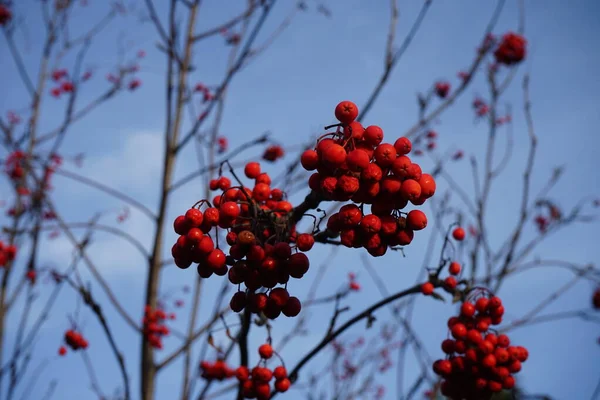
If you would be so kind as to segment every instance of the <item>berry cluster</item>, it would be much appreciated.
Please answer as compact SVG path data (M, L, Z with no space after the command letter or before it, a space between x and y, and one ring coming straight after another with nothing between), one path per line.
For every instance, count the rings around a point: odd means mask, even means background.
M283 366L279 366L272 370L264 366L259 365L255 367L250 371L247 367L241 366L236 371L236 377L242 384L244 398L256 398L260 400L268 399L271 395L270 381L275 379L274 388L276 392L285 392L291 387L291 382L288 378L287 369ZM264 344L259 347L259 354L261 357L261 363L266 365L266 361L272 357L274 352L270 344Z
M258 365L250 370L247 366L241 366L234 370L228 366L224 360L219 359L214 362L204 361L200 362L201 376L207 380L217 380L221 381L231 378L235 376L242 385L243 394L245 398L264 400L268 399L271 395L271 389L270 382L275 378L274 389L278 392L285 392L291 387L291 382L288 377L287 370L283 365L279 366L272 370L266 367L267 360L271 359L275 353L271 345L267 343L260 346L258 350L261 359Z
M476 97L473 101L472 106L475 111L475 112L478 117L482 117L488 114L489 112L489 107L485 102L484 100L478 97Z
M400 211L410 202L415 205L421 205L435 193L436 183L431 175L423 174L420 166L412 162L407 155L411 152L412 144L409 139L403 137L396 140L394 144L383 143L384 132L380 127L373 125L365 128L355 120L358 115L358 107L350 101L343 101L336 106L335 115L340 122L336 131L325 134L318 141L315 149L306 150L301 157L302 166L309 171L317 171L309 178L309 185L312 190L319 193L327 200L342 201L351 200L354 204L347 204L328 220L328 230L334 233L340 233L342 243L348 247L365 247L372 256L380 256L386 253L388 246L407 245L412 241L414 231L425 228L427 221L425 214L417 210L411 211L406 217L402 217ZM364 204L371 204L371 214L364 214Z
M422 156L426 151L430 151L434 150L437 146L436 140L438 137L438 133L433 130L428 130L424 135L420 135L416 137L416 138L412 144L412 153L416 156ZM423 146L421 141L426 141Z
M211 92L211 89L203 84L201 83L197 83L194 89L194 92L198 93L202 93L203 98L202 102L205 103L210 101L213 100L214 96Z
M5 245L5 244L1 239L0 241L0 268L4 267L10 262L14 260L16 256L17 250L16 246L12 245Z
M209 380L217 380L222 381L229 378L235 376L235 371L228 366L224 360L219 359L213 362L203 361L200 363L201 375L204 379Z
M82 334L72 329L70 329L65 332L64 339L65 343L74 351L78 351L78 350L87 348L89 344L87 340L82 336ZM59 348L59 354L61 351ZM66 348L65 351L66 354Z
M214 208L207 200L202 200L174 221L175 232L180 235L172 250L176 265L184 269L194 263L198 263L197 271L202 278L208 278L214 274L221 276L227 275L230 282L235 285L245 284L248 292L240 290L233 295L230 304L233 311L238 312L248 306L252 313L263 312L268 318L275 319L282 313L290 318L299 314L302 305L296 297L291 297L285 288L275 288L279 284L287 284L290 278L301 279L310 267L309 258L303 253L313 248L314 238L310 233L298 234L288 220L288 215L293 209L292 205L284 199L284 193L279 189L270 187L271 179L268 174L262 173L260 163L250 162L244 168L246 177L255 181L252 189L242 186L232 187L230 179L221 177L210 182L210 190L219 190L223 193L213 199ZM227 230L226 241L230 247L228 256L216 245L212 237L218 238L220 229ZM271 291L254 293L261 288L266 288ZM199 209L204 205L208 205L203 212Z
M441 388L442 394L452 399L489 399L493 393L506 389L512 389L515 385L515 380L513 376L521 370L521 363L528 359L528 350L521 346L511 346L509 337L504 334L498 335L488 331L490 326L501 323L504 310L501 299L495 296L488 297L483 294L475 302L467 301L462 303L459 316L453 316L448 321L448 326L453 339L447 339L442 342L442 349L448 358L436 360L433 365L434 372L444 378Z
M513 65L519 63L525 58L527 41L523 36L512 32L508 32L503 36L501 41L494 53L495 58L498 63L508 65Z
M5 171L9 177L13 182L17 183L23 178L25 174L24 161L26 156L25 153L19 150L16 150L8 155L5 161Z
M153 310L150 306L145 306L145 314L143 320L143 333L151 346L154 348L161 349L163 348L162 341L162 337L169 335L170 332L168 327L163 323L167 318L166 313L161 309L157 309Z

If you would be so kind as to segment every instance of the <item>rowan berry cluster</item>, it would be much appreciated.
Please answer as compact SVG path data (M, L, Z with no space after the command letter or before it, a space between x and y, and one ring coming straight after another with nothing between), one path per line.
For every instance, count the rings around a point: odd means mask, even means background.
M64 339L66 345L70 347L73 351L77 351L81 349L86 349L89 345L88 341L84 338L82 334L72 329L70 329L65 332Z
M8 7L4 5L0 4L0 25L4 25L9 23L8 22L12 19L12 13Z
M18 150L9 154L5 161L5 171L11 180L16 183L20 181L24 177L25 173L24 161L26 156L24 152Z
M536 207L540 210L538 215L534 218L534 222L536 225L540 233L546 233L551 226L562 218L562 213L558 207L550 201L546 200L541 200L536 203Z
M358 115L358 107L350 101L343 101L336 106L335 115L340 122L336 131L325 134L318 141L315 149L306 150L301 157L302 166L309 171L317 171L309 178L309 185L312 190L319 193L327 200L342 201L350 200L355 204L347 204L329 218L327 225L328 231L340 234L342 244L348 247L358 248L363 247L373 256L380 256L386 253L389 246L406 245L413 241L414 231L425 228L427 220L423 212L414 209L404 217L400 211L410 202L415 205L421 205L435 193L436 183L431 175L423 174L420 166L412 162L408 156L412 148L412 144L409 139L403 137L396 140L394 144L383 143L384 132L380 127L373 125L365 128L355 120ZM364 213L364 204L369 204L371 213Z
M278 366L272 370L262 365L266 365L267 360L273 356L274 352L270 344L264 344L259 347L259 354L261 358L259 365L250 370L244 366L240 366L236 371L236 377L242 385L243 394L245 398L256 398L260 400L267 400L271 395L271 389L270 382L275 378L274 387L275 392L285 392L291 387L291 381L289 380L286 368L282 365Z
M205 361L200 362L201 377L208 380L217 380L222 381L229 378L235 376L235 371L228 366L224 360L218 360L213 362Z
M478 97L476 97L473 101L472 106L475 111L477 117L482 117L488 114L489 112L489 107L485 102L484 100Z
M509 65L513 65L519 63L525 58L527 41L523 36L512 32L507 32L502 38L494 53L495 58L498 63Z
M458 283L456 278L460 273L462 268L459 262L453 261L449 264L448 271L451 276L446 277L443 282L443 287L448 293L453 293ZM431 295L434 291L435 288L432 282L426 282L421 285L421 293L425 295Z
M143 321L143 333L152 348L163 349L162 340L163 337L169 335L170 331L168 327L165 324L165 320L167 319L167 315L161 308L153 309L149 306L146 306Z
M441 386L442 394L452 399L488 399L496 392L506 389L512 389L515 385L515 378L512 376L521 370L521 364L528 359L528 350L521 346L511 346L509 337L504 334L498 335L489 331L490 326L501 323L504 310L501 299L495 296L488 297L483 292L475 302L467 301L462 303L459 315L451 317L448 321L448 327L453 339L447 339L442 342L441 348L447 355L446 359L436 360L433 364L433 371L444 379Z
M5 267L9 264L8 263L14 260L16 256L17 250L16 246L12 245L6 245L1 239L0 241L0 268Z
M197 271L202 278L208 278L214 274L221 276L227 275L230 282L235 285L245 284L247 291L238 290L232 297L230 304L233 311L238 312L248 306L252 313L263 312L268 318L275 319L282 313L289 317L297 316L302 306L297 297L291 297L285 288L275 288L279 284L287 284L290 278L301 279L310 267L309 258L303 253L313 248L314 238L310 233L298 234L288 220L288 215L293 209L292 205L284 199L284 193L279 189L270 187L271 179L268 174L262 173L260 163L250 162L244 168L246 177L255 181L252 189L242 186L232 187L230 179L223 176L210 182L210 190L219 190L223 193L214 197L213 206L205 199L174 220L174 231L180 235L172 250L176 265L184 269L194 263L198 263ZM230 246L228 256L212 240L219 237L219 229L227 230L226 242ZM267 288L266 292L254 293L261 288ZM208 204L203 212L199 209Z
M52 72L51 77L53 81L57 83L57 86L56 86L50 90L50 94L54 97L58 98L61 94L66 93L71 93L74 91L75 87L73 83L69 78L68 71L65 69L57 69Z
M212 100L213 100L214 96L211 92L211 89L203 84L201 83L197 83L194 89L194 92L199 93L201 93L203 98L202 101L204 103L208 102Z
M417 137L412 144L412 152L415 156L419 156L423 155L426 151L430 151L434 150L437 146L436 140L438 137L438 133L433 130L429 130L423 135Z

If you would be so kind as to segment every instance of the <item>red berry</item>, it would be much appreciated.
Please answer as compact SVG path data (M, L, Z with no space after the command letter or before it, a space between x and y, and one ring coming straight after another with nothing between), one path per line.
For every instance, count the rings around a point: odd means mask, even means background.
M434 285L430 282L427 282L421 285L421 290L422 294L426 295L430 295L433 293L434 289Z
M285 306L282 310L283 314L288 317L294 317L298 315L300 313L301 309L301 303L300 301L297 297L291 296Z
M408 213L406 219L407 227L412 230L420 230L424 229L427 225L427 217L422 211L418 210L413 210Z
M451 262L450 266L449 267L449 273L453 275L457 275L460 274L461 269L461 265L457 262Z
M257 162L250 162L246 164L244 171L245 175L250 179L256 179L261 172L261 168L259 163Z
M349 124L357 118L358 114L358 108L354 102L348 101L342 101L336 106L335 111L335 117L343 124Z
M273 351L274 353L272 346L269 344L264 344L260 346L258 350L260 356L264 359L270 359L273 355Z
M453 230L452 235L455 240L460 241L464 240L465 236L465 232L463 228L462 227L458 227Z
M285 379L276 380L275 385L275 389L279 392L285 392L289 389L291 385L291 381L287 378L283 378Z

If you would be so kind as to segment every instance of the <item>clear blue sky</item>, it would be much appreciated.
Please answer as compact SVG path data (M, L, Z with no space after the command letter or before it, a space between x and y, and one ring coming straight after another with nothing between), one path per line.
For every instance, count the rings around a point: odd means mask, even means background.
M592 0L527 2L525 31L529 44L529 55L503 100L513 108L515 145L510 165L493 190L488 219L491 241L501 243L517 220L521 173L527 152L521 83L524 72L530 72L534 123L540 142L532 186L539 190L555 166L567 165L565 176L552 193L552 199L567 209L583 196L600 194L597 176L600 115L598 108L600 49L598 45L600 4ZM270 48L235 78L230 88L221 131L233 148L270 129L277 141L285 145L301 144L333 120L333 107L344 98L363 105L381 73L389 10L388 1L327 1L334 18L328 19L313 12L299 15L288 29ZM164 117L164 54L156 49L157 36L150 24L140 24L135 15L117 18L90 48L86 65L95 68L93 79L82 89L82 105L107 88L105 76L118 59L118 38L124 36L129 59L141 48L148 54L140 63L142 86L134 93L125 92L71 128L62 148L63 155L85 152L84 166L80 172L127 192L151 208L156 207L161 168ZM390 141L414 124L418 110L414 96L440 78L458 85L457 72L469 66L495 2L435 0L418 34L365 122L381 125ZM517 380L531 393L546 393L560 400L589 399L599 376L598 325L576 320L534 326L513 332L514 341L529 348L530 356ZM76 312L74 293L63 292L36 345L35 359L29 373L44 359L50 360L30 398L41 398L49 379L59 379L57 399L94 399L81 358L72 354L60 360L55 354L68 323L67 316ZM90 252L131 315L142 317L145 262L133 247L105 234L97 234ZM434 128L440 133L439 149L460 148L469 154L483 155L486 134L485 124L475 124L470 104L474 96L488 94L481 75L449 112L443 114ZM553 269L512 277L499 294L505 299L507 317L518 318L572 277L565 271ZM54 199L67 221L86 221L95 211L110 210L103 221L113 225L121 203L71 181L56 177ZM346 283L347 272L356 272L364 289L346 300L352 315L381 297L359 260L360 251L343 249L330 263L317 292L319 297ZM580 263L598 262L600 253L596 240L598 225L594 223L567 229L547 240L534 254L546 259L562 259ZM376 268L392 292L413 284L419 274L429 231L418 235L402 259L397 252L376 260ZM83 308L78 319L91 343L90 352L102 387L108 394L121 383L115 361L95 318ZM441 357L440 342L446 337L445 320L455 311L452 305L421 299L413 322L432 357ZM28 72L38 71L42 29L37 1L16 2L15 13L22 20L18 35ZM0 113L26 109L29 102L3 38L0 47ZM228 51L219 36L197 46L193 76L198 82L217 84L222 77ZM139 340L108 305L104 308L111 320L133 381L132 391L137 399ZM330 316L331 306L310 310L310 333L282 352L289 366L323 335L320 320ZM240 11L245 2L206 1L199 15L199 32ZM65 269L72 253L69 242L63 237L44 241L38 263ZM545 312L589 308L592 285L581 282ZM180 190L168 208L170 221L203 196L200 179ZM76 6L72 33L84 32L109 6L91 0L87 9ZM41 121L42 132L48 131L61 122L66 101L45 97ZM158 398L167 399L180 390L181 362L159 375ZM152 226L145 216L135 211L122 227L150 246ZM164 272L163 290L193 283L195 271L170 268ZM401 2L398 42L405 36L422 2ZM517 29L517 1L509 0L494 33ZM467 160L450 168L455 179L471 194L472 182ZM331 250L318 245L310 254L313 268L307 276L309 283ZM272 32L291 9L283 0L276 7L265 32ZM196 159L191 147L175 173L179 177L196 168ZM210 278L202 299L213 299L221 284L218 278ZM406 386L418 375L418 369L409 355L405 376ZM11 314L6 349L11 350L18 313ZM293 323L277 321L273 334L276 343ZM291 290L302 297L308 291L308 282L294 282ZM326 359L317 357L303 372L320 371ZM206 300L199 313L202 320L208 317L213 304ZM42 279L36 289L45 298L51 286ZM184 331L187 309L180 313L175 327ZM175 338L167 338L165 355L180 342ZM379 378L381 383L396 382L394 371ZM253 344L264 340L265 332L254 329ZM9 188L3 180L0 198L9 201ZM349 340L361 335L361 323L346 336ZM396 398L396 385L388 384L387 398ZM426 156L419 161L425 171L433 165ZM304 391L293 391L286 398L305 398ZM63 67L72 67L73 57L66 57ZM94 286L94 293L104 302L103 293ZM39 314L44 300L33 309ZM381 322L388 311L379 312ZM189 299L179 292L176 298Z

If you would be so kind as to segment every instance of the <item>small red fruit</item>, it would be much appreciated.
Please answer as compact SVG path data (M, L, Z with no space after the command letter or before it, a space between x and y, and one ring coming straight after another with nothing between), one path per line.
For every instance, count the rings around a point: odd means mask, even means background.
M422 294L426 295L430 295L433 293L434 289L434 285L430 282L427 282L421 285L421 290Z
M266 344L261 345L258 350L260 356L264 359L270 359L273 355L274 352L272 347L270 344L266 343Z
M465 236L465 232L463 228L462 227L458 227L453 230L452 235L455 240L460 241L464 240Z
M335 117L343 124L349 124L357 118L358 114L358 108L354 102L348 101L342 101L336 106L335 111Z

